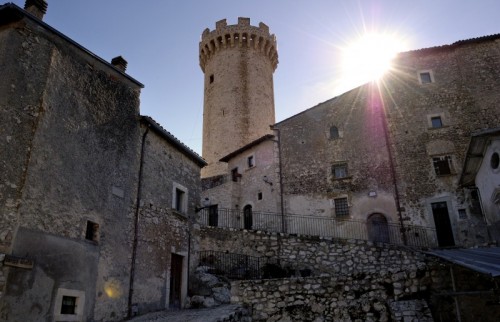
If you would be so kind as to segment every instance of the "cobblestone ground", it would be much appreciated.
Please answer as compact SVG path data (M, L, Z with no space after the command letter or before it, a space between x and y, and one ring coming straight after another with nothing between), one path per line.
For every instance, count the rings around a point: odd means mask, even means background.
M244 321L238 318L245 314L245 310L239 305L224 305L212 308L177 310L163 311L146 314L126 321L131 322L159 322L163 321L174 322L211 322L234 321Z

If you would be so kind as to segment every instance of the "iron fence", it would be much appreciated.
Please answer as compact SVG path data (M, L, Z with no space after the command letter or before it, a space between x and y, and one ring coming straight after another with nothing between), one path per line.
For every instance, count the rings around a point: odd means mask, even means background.
M403 227L399 224L375 221L371 222L342 219L336 219L318 216L307 216L288 214L282 215L277 213L259 212L253 212L246 214L242 211L231 209L213 209L203 209L200 213L199 220L201 225L217 227L265 231L272 232L282 232L290 234L310 235L343 239L351 239L368 240L385 243L418 247L430 247L437 246L436 234L434 228L419 226L407 225Z
M274 261L268 258L251 256L240 254L220 252L218 251L199 251L199 266L207 266L209 274L210 273L223 276L233 280L240 280L259 279L263 278L266 265L274 264Z

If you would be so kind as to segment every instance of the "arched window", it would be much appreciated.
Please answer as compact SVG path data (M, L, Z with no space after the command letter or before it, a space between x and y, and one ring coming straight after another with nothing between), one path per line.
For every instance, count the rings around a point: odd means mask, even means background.
M337 127L335 126L331 126L330 129L330 139L338 139L339 137L339 131Z
M243 208L244 224L244 229L251 230L253 225L252 211L252 207L251 205L247 205Z
M390 241L389 230L388 223L386 217L382 214L378 213L374 213L368 217L367 222L368 234L369 240L376 242L389 243Z

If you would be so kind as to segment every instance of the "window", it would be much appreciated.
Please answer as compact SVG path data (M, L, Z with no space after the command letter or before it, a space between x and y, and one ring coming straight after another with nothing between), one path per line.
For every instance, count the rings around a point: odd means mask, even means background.
M214 82L214 74L211 74L209 77L210 84Z
M432 128L439 128L443 127L443 123L441 117L442 116L433 116L435 117L431 117L431 124Z
M98 241L98 232L99 226L98 224L91 221L87 221L85 239L96 242Z
M458 215L459 219L467 219L466 209L459 209L458 211Z
M262 200L262 196L263 198L262 192L259 192L258 195L258 200Z
M346 178L348 175L347 164L345 163L341 163L343 164L337 164L333 165L332 170L332 172L334 179Z
M187 213L188 209L188 189L185 187L179 184L174 182L173 184L172 203L172 207L176 212L184 214Z
M231 170L232 181L234 182L238 182L238 178L241 177L241 174L238 173L238 169L237 167Z
M64 322L73 321L84 321L83 314L85 306L85 293L84 291L61 288L58 288L55 299L55 303L53 309L53 321L66 321Z
M255 166L254 158L253 154L251 157L250 155L247 159L247 162L248 168L251 168Z
M453 173L452 161L451 156L443 156L439 157L434 157L433 160L433 164L435 172L437 176L449 175Z
M184 212L183 205L185 196L185 192L180 189L176 188L175 197L175 209L180 212Z
M63 296L61 305L61 309L60 313L63 314L72 314L72 315L76 314L76 304L77 298L73 296Z
M419 75L419 79L421 84L425 84L432 83L433 81L432 77L431 72L425 71L427 72L420 72Z
M344 216L348 216L349 214L348 198L336 198L335 200L334 198L335 212L335 213L337 217Z
M490 165L493 170L495 170L499 168L500 162L500 157L498 153L496 152L494 152L491 157L490 161Z
M338 139L339 137L339 131L337 127L336 126L332 126L331 128L330 126L330 139Z

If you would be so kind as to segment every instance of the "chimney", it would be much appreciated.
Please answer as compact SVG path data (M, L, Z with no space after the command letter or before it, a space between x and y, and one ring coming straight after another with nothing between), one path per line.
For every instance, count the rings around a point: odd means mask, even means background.
M111 64L116 68L123 72L125 72L127 65L127 61L121 56L117 56L111 60Z
M41 20L43 20L43 17L47 10L47 6L48 6L47 2L44 0L26 0L24 9L31 14Z

